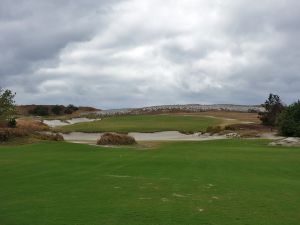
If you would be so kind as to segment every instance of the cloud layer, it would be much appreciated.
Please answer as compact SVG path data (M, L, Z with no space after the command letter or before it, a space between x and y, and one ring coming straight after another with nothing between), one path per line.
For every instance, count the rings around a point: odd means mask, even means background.
M258 3L248 0L232 0L228 1L214 0L168 0L164 1L154 0L117 0L113 1L97 0L77 1L59 0L49 1L27 0L19 1L3 0L0 4L0 86L17 91L17 103L22 104L36 103L51 104L64 104L91 105L103 108L114 108L164 104L197 103L223 103L256 104L261 103L270 91L277 93L288 103L297 100L300 96L300 12L300 2L296 0L263 0Z

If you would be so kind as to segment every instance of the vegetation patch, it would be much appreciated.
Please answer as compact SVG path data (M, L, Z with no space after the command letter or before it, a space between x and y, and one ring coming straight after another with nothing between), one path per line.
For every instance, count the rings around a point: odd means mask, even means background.
M49 127L40 121L41 120L30 118L20 118L18 119L17 120L17 128L25 129L31 131L45 131L49 130Z
M134 137L125 134L109 133L104 133L97 142L97 145L131 145L136 144Z
M216 134L222 132L224 129L220 126L209 126L206 130L206 132L212 134Z
M286 108L280 116L278 120L279 129L282 135L287 136L300 137L300 101L299 101L295 103Z
M26 137L29 136L30 133L26 129L14 128L0 128L0 142L6 142L14 138Z
M43 134L39 134L38 137L39 139L43 140L58 141L63 141L64 139L62 135L57 133L51 133L49 134L45 133L41 133Z

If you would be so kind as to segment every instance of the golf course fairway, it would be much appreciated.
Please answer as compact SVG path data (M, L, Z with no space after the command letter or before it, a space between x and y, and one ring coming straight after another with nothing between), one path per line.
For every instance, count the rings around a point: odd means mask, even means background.
M0 224L7 225L169 225L247 225L298 225L300 220L300 148L269 147L266 140L219 140L217 141L160 143L151 148L131 147L108 148L61 142L43 142L29 145L0 147Z

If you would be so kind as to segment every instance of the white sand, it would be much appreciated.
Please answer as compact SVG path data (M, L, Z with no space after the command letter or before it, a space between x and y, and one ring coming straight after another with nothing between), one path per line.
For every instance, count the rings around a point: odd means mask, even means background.
M43 123L51 127L55 127L68 125L73 124L85 122L92 122L98 120L102 120L100 119L96 119L80 118L73 118L70 120L63 121L59 120L43 120Z

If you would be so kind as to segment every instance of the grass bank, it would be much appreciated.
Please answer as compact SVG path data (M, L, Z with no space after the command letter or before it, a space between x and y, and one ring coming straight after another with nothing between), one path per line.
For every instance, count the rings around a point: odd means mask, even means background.
M146 150L128 148L107 148L60 142L48 142L12 147L0 147L0 223L4 225L19 225L23 224L38 225L85 225L89 224L124 225L161 225L192 224L237 225L252 224L275 225L297 225L300 220L300 148L268 147L265 141L249 140L219 140L221 141L165 143L154 149Z

